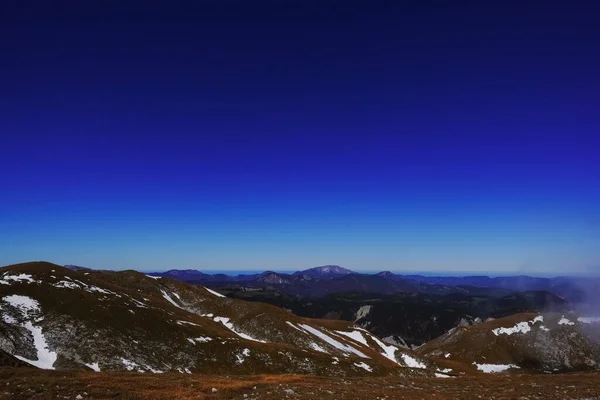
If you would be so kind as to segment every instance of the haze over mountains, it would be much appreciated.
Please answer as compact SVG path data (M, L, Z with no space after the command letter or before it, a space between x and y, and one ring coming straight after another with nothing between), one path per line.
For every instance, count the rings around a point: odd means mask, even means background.
M590 309L600 301L600 277L567 276L547 277L534 277L522 275L513 276L491 277L483 275L463 276L428 276L411 274L405 275L384 271L377 273L358 273L333 264L290 273L268 271L258 274L242 274L233 276L226 274L206 274L197 270L182 270L174 269L160 273L149 273L154 276L167 277L191 283L203 283L217 286L232 283L242 284L247 287L262 288L275 287L285 293L294 295L316 297L331 294L357 291L383 294L406 293L448 294L456 293L467 294L509 294L516 291L548 291L579 307Z

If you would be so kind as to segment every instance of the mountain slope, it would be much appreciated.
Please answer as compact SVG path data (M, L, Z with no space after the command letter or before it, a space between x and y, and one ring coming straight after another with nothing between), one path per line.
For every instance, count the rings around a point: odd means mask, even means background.
M322 321L298 317L278 307L227 298L215 291L199 286L193 286L169 279L150 277L134 271L113 272L109 271L73 270L40 261L0 268L0 350L37 367L49 369L72 368L86 368L98 371L114 371L125 370L149 372L178 371L182 373L301 373L333 376L432 373L424 368L413 370L403 367L428 364L412 353L384 344L371 334L342 321Z
M590 318L570 316L559 314L545 314L523 313L471 326L455 328L438 338L420 347L417 353L430 357L437 357L443 361L464 363L469 368L487 372L499 372L505 370L527 369L549 372L600 369L600 318Z

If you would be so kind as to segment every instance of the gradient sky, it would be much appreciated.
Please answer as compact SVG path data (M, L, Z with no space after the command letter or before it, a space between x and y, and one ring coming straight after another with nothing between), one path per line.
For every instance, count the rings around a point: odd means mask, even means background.
M600 271L600 4L592 1L269 1L206 0L173 2L89 2L5 1L0 8L0 265L39 259L98 268L160 270L173 268L224 269L302 269L328 263L360 270L509 272L560 274Z

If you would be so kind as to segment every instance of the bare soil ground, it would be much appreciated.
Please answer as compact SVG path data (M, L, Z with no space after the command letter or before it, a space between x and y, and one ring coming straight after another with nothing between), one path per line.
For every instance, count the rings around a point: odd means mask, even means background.
M0 399L123 399L127 400L184 399L399 399L432 399L439 400L462 399L496 399L500 400L555 399L600 400L600 373L580 373L553 375L505 375L469 376L453 378L404 378L400 377L358 378L325 378L312 376L292 375L225 376L201 375L121 373L102 373L67 371L40 371L28 368L2 368L0 372Z

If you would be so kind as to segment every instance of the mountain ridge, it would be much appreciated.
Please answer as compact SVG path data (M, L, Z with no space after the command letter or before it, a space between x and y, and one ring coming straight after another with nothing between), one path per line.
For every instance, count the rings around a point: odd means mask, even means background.
M390 348L368 332L343 321L328 321L303 318L271 305L231 299L204 287L189 285L172 279L151 277L135 271L99 271L73 270L48 263L28 263L0 268L0 350L40 368L61 369L90 369L100 371L120 371L200 373L296 373L341 376L401 374L426 374L426 371L413 371L400 355L411 360L421 360L418 356L405 350L398 351L397 357L390 357Z

